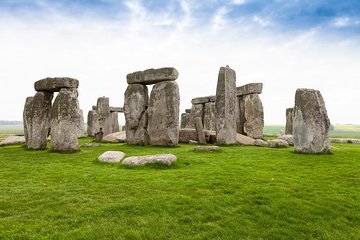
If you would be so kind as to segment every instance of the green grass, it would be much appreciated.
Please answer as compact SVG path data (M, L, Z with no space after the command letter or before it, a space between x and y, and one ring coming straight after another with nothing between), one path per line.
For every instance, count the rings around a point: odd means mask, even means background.
M184 145L172 148L131 146L124 144L103 144L99 147L83 147L80 152L73 154L62 154L45 151L29 151L19 146L0 147L0 239L360 239L360 149L358 144L336 144L332 155L311 155L293 154L292 148L280 149L235 146L222 148L222 152L212 153L199 153L191 151L194 146ZM96 161L97 156L108 150L123 150L128 156L164 153L175 153L178 158L178 163L168 169L163 166L127 168L117 164L103 164ZM90 142L86 138L80 142Z

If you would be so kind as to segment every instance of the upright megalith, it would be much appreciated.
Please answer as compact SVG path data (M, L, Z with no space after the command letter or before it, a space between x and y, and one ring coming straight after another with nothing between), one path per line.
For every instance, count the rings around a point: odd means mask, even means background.
M129 84L125 92L124 97L124 111L126 123L126 130L127 142L131 144L148 145L148 132L147 134L148 116L147 110L148 106L148 90L147 86L140 84Z
M286 111L286 121L285 134L288 135L293 135L293 126L294 112L294 108L287 108Z
M215 126L215 101L211 102L209 102L205 103L204 110L204 114L203 121L204 129L207 130L215 131L216 127Z
M53 96L53 93L49 92L45 92L41 91L36 93L34 97L28 97L25 104L24 111L24 128L26 143L27 148L32 149L45 149L47 146L47 137L49 133L50 127L50 118L51 104Z
M202 125L204 129L209 130L215 130L215 106L216 96L207 96L203 97L199 97L192 99L192 107L190 113L190 123L184 128L194 128L195 126L195 114L199 117L201 118Z
M294 144L296 152L305 153L325 153L330 151L329 140L328 134L329 134L330 123L324 101L320 91L309 89L297 89L295 96L294 121Z
M81 109L79 109L79 113L80 117L78 120L79 120L77 124L77 136L79 137L83 137L85 136L84 121L83 110Z
M178 78L178 71L174 68L162 68L158 69L149 69L128 74L127 77L128 88L125 92L125 99L124 108L126 124L126 128L127 142L131 144L175 146L178 142L179 134L179 101L180 101L178 84L174 81ZM147 85L154 84L149 100Z
M221 67L219 72L218 79L216 94L215 110L216 122L217 144L236 144L236 117L235 113L236 93L236 72L227 66L225 67Z
M123 108L119 107L111 107L110 105L109 98L105 97L99 97L97 100L97 105L92 107L92 111L91 109L88 113L87 130L88 135L94 137L99 132L101 127L104 136L105 136L111 133L118 132L119 130L118 113L123 112Z
M236 106L236 118L237 132L248 136L254 138L263 138L264 118L264 112L262 102L259 96L262 93L263 85L262 83L250 83L236 88L237 101Z
M78 139L78 124L81 118L79 105L78 98L78 92L76 88L62 88L54 101L53 106L51 110L51 130L52 150L62 152L71 152L79 150Z
M179 134L179 113L180 97L178 85L175 81L168 81L166 82L160 82L155 84L151 92L149 105L148 110L148 125L149 141L150 145L162 145L173 146L178 144Z

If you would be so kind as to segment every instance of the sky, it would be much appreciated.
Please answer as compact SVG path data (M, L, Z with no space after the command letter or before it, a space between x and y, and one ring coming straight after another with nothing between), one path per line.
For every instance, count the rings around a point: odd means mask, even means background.
M22 120L22 112L26 97L35 95L34 82L47 77L71 77L79 80L79 101L85 115L101 96L109 97L111 106L122 106L126 87L126 74L150 68L175 67L179 72L180 106L181 112L191 107L191 99L200 96L215 95L219 68L228 65L236 71L237 87L252 82L261 82L265 85L260 96L263 102L266 124L285 124L285 109L293 106L296 88L311 88L321 90L331 123L360 123L360 1L356 0L160 0L27 0L0 0L0 120ZM125 123L122 116L119 123Z

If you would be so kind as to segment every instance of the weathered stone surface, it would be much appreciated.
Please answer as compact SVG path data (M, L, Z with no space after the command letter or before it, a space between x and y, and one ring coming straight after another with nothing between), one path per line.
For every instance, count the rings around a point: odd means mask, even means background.
M188 128L195 128L195 117L201 117L201 119L203 119L204 111L204 105L202 104L193 104L191 110L189 123L187 127Z
M52 149L55 151L66 152L70 152L77 151L79 148L77 136L77 124L79 121L80 116L79 112L78 91L74 88L62 88L54 101L53 106L51 109L51 133Z
M294 121L294 141L295 151L303 153L324 153L330 151L329 140L328 134L329 134L330 121L328 117L324 101L320 91L315 90L311 89L297 89L295 96Z
M0 142L0 146L10 145L19 144L24 144L25 142L25 137L23 136L10 136L5 139L1 141Z
M269 146L268 142L261 139L256 139L254 143L255 146L262 147L268 147Z
M244 96L237 96L236 101L236 106L235 110L236 114L236 127L237 133L239 133L244 135L245 134L244 129L244 125L246 120L245 117L245 107Z
M191 109L185 109L185 113L191 113Z
M255 143L255 139L252 138L241 134L236 133L236 140L238 144L243 145L254 145Z
M157 154L157 155L137 156L125 158L122 164L129 165L143 165L147 164L160 163L168 165L170 165L177 160L177 157L175 155L171 154Z
M220 147L216 146L198 146L193 149L193 150L197 152L215 152L220 151Z
M96 133L100 131L100 127L98 119L99 119L99 117L96 110L91 110L88 112L87 125L87 132L88 136L90 136L94 137Z
M97 110L97 106L93 105L92 107L93 108L91 109L96 111Z
M217 86L216 97L215 111L216 121L217 144L236 144L236 122L235 109L236 95L235 91L236 87L236 75L235 71L228 67L221 67L219 73Z
M148 106L148 87L140 84L132 84L127 87L125 92L124 99L124 109L126 124L126 128L127 144L137 144L144 145L148 144L148 133L147 129L148 121L148 114L147 110Z
M112 133L119 132L120 130L120 128L118 118L118 112L110 112L110 128L109 132Z
M148 110L148 127L149 139L150 145L165 145L172 146L177 145L179 136L179 110L180 98L178 85L174 80L169 82L162 82L155 84L151 92L149 105Z
M203 97L200 97L192 99L191 103L194 104L204 104L210 102L215 102L216 100L216 96L207 96Z
M110 109L109 98L105 97L99 97L97 100L97 106L98 124L100 128L102 128L104 135L107 135L112 132L111 129Z
M191 140L190 139L189 144L195 144L193 145L198 144L198 141Z
M180 128L188 128L190 123L191 114L189 113L182 113L181 116Z
M127 83L130 84L142 84L146 85L149 84L153 84L165 81L173 81L177 79L178 77L178 72L175 68L169 67L164 67L166 68L152 69L148 69L144 71L140 71L128 74L127 77Z
M278 137L278 139L281 139L286 141L290 146L294 146L294 139L293 135L279 134Z
M215 126L215 120L216 122L215 115L215 102L208 102L210 103L205 103L204 112L203 122L204 124L204 129L209 130L215 131L216 127Z
M125 157L125 153L124 153L120 151L106 151L98 157L98 160L102 162L109 163L115 163L119 162Z
M34 84L34 87L36 91L56 92L59 92L61 88L78 88L79 84L79 81L75 79L66 77L62 77L50 78L49 77L44 79L36 81Z
M286 111L286 121L285 134L290 135L294 134L293 133L293 124L294 112L294 108L287 108Z
M272 148L285 148L289 146L289 145L285 140L279 139L275 139L273 140L269 140L268 142L268 146Z
M122 132L117 132L109 134L104 137L103 136L102 142L109 143L122 143L126 142L126 131L120 131Z
M195 128L197 133L197 137L199 144L206 144L205 134L204 133L202 123L202 119L199 117L195 117Z
M247 95L252 94L261 94L262 92L263 87L263 83L250 83L236 88L236 95L239 96Z
M179 129L179 143L189 143L191 140L196 141L198 140L197 132L196 129L188 128L183 128ZM211 137L216 138L216 134L214 131L204 130L203 132L205 136L206 142L211 143L215 143L214 139L211 139ZM212 140L214 141L211 141Z
M244 131L247 136L254 138L262 138L263 136L264 120L264 115L263 106L258 94L252 94L244 96L245 113L244 114L245 116Z
M83 110L79 109L79 113L80 117L78 120L80 121L77 124L77 136L80 137L84 137L85 135L84 123Z
M27 98L25 106L23 115L24 119L24 124L26 143L27 148L32 149L45 149L47 146L47 137L49 133L50 125L50 120L51 104L53 96L53 93L47 92L37 92L33 98Z
M120 107L110 107L110 112L120 112L120 113L124 112L124 108Z

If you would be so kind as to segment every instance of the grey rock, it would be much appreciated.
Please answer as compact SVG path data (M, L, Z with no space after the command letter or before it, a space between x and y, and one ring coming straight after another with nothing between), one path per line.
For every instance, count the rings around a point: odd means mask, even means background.
M110 131L108 132L113 133L118 132L120 131L120 127L118 119L118 112L110 112Z
M196 141L198 140L198 137L196 129L188 128L183 128L179 129L179 143L189 143L191 140ZM211 142L211 136L215 137L216 139L216 134L214 131L204 130L203 132L205 136L206 142L211 143L215 143L216 141Z
M117 132L109 134L104 137L103 136L102 142L109 143L122 143L126 142L126 131L120 131L122 132Z
M198 146L193 149L193 150L197 152L215 152L220 151L220 147L216 146Z
M188 128L190 125L189 126L190 122L191 114L189 113L185 113L181 114L181 117L180 128Z
M161 82L154 85L151 92L149 105L148 110L148 127L149 139L150 145L159 145L172 146L177 145L179 137L179 110L180 98L178 85L174 80L169 82Z
M208 102L210 103L205 103L204 112L203 122L204 124L204 129L209 130L215 131L216 127L215 126L215 120L216 122L215 115L215 102Z
M192 104L191 112L190 114L190 118L188 126L185 127L190 128L195 128L195 117L201 117L199 118L203 119L204 111L204 105L202 104Z
M190 139L189 144L198 144L198 141L191 140Z
M125 156L125 153L124 153L120 151L106 151L98 157L98 160L102 162L109 163L117 163L121 161Z
M144 145L148 144L148 133L147 129L148 121L148 114L147 110L148 106L148 87L140 84L132 84L127 86L124 96L124 111L126 123L126 128L127 144L135 144Z
M26 144L27 148L32 149L45 149L47 146L47 136L49 135L50 123L51 101L52 103L53 93L47 92L37 92L33 98L27 98L26 103L24 109L24 124Z
M139 156L127 157L122 163L122 164L129 165L142 165L149 164L160 163L168 165L170 165L177 160L177 157L175 155L171 154L158 154L156 155Z
M84 122L83 110L79 109L79 112L80 118L78 118L79 122L77 124L77 136L80 137L85 137L85 133Z
M195 117L195 128L196 130L199 144L206 144L206 140L205 135L203 129L202 123L202 119L199 117Z
M238 144L243 145L255 145L255 139L252 138L241 134L236 133L236 140Z
M285 134L292 135L293 133L293 126L294 112L294 108L287 108L286 111L286 121Z
M255 146L262 147L268 147L269 146L268 142L261 139L256 139L254 143Z
M0 146L10 145L19 144L24 144L25 142L25 137L23 136L10 136L5 139L1 141L0 142Z
M281 139L286 141L290 146L294 146L294 139L293 135L279 134L278 137L278 139Z
M329 134L330 121L328 117L324 101L320 91L309 89L297 89L295 96L294 121L294 141L295 151L302 153L325 153L330 151L329 140L328 134Z
M78 91L74 88L62 88L54 101L53 106L51 110L51 132L52 150L62 152L71 152L79 150L77 135L77 124L79 121L80 116L79 112Z
M194 104L204 104L210 102L215 102L216 100L216 96L207 96L203 97L200 97L192 99L191 103Z
M91 109L96 111L97 110L97 106L93 105L92 107L93 108Z
M36 91L56 92L58 92L63 88L78 88L79 85L79 81L75 79L66 77L61 77L49 78L49 77L44 79L36 81L34 84L34 87Z
M272 148L285 148L289 146L289 145L285 140L279 139L275 139L273 140L269 140L268 142L268 146Z
M178 77L178 72L175 68L169 67L164 67L166 68L152 69L148 69L144 71L138 71L127 75L127 83L130 84L145 84L143 85L153 84L165 81L173 81L177 79Z
M236 106L235 110L236 114L236 129L237 133L244 134L242 135L246 134L244 130L244 125L246 120L245 117L245 107L244 96L237 96L236 102Z
M216 95L215 113L216 119L217 144L221 145L224 144L236 144L236 122L235 109L236 95L235 91L236 87L236 75L235 71L228 67L221 67L219 72L218 79Z
M262 92L263 87L263 83L250 83L236 88L236 95L239 96L247 95L252 94L261 94Z
M247 136L254 138L262 138L263 136L264 120L264 115L263 106L258 94L252 94L244 96L245 114L245 116L244 131Z
M191 109L185 109L185 113L191 113Z
M100 131L100 127L98 119L99 119L99 117L96 110L91 110L88 112L87 125L87 132L88 136L90 136L94 137L96 133Z
M101 127L104 134L105 135L106 135L112 132L111 129L110 109L109 98L105 97L99 97L97 100L97 108L98 122L98 126L100 129Z

